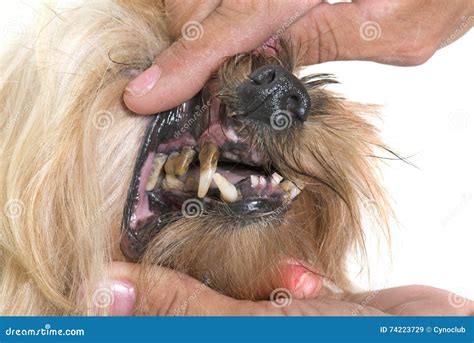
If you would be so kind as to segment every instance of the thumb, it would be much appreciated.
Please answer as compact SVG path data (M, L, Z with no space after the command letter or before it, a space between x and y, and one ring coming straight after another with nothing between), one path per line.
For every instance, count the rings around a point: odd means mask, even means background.
M297 6L291 2L282 2L272 8L264 8L271 5L267 2L243 3L231 2L224 4L219 7L201 23L190 21L184 24L182 31L184 35L157 57L153 65L128 84L125 90L124 97L125 104L133 111L140 114L150 114L162 111L176 106L195 95L203 86L225 57L252 50L258 47L276 31L281 24L291 16L300 17L319 1L300 1ZM272 16L268 15L271 10Z
M127 315L174 316L179 315L200 316L213 315L211 316L241 315L250 314L253 302L245 302L236 300L218 293L196 280L184 274L163 267L153 266L147 272L153 277L153 281L147 276L146 284L140 280L141 266L137 264L124 262L113 262L111 269L111 278L113 285L117 284L121 285L125 284L129 285L127 292L114 292L113 304L110 308L111 315ZM114 285L112 289L118 289ZM133 296L129 293L133 291Z

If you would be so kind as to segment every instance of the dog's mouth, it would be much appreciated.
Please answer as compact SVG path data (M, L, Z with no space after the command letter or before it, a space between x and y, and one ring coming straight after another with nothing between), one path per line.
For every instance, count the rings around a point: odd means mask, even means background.
M184 217L192 218L202 215L220 215L230 220L234 220L250 222L264 219L276 214L283 215L291 202L300 192L299 188L292 182L283 178L272 164L271 158L259 147L258 139L251 138L246 128L245 119L233 111L220 100L218 95L209 85L192 99L167 112L156 115L150 122L136 164L125 210L124 222L125 236L122 242L122 250L128 257L135 259L140 256L149 240L160 230L170 223Z
M300 190L292 181L284 178L276 166L285 156L275 156L275 164L269 154L269 137L277 137L280 130L290 128L279 124L287 122L293 127L300 127L306 119L310 105L310 99L304 84L290 72L292 68L270 63L264 58L260 60L261 67L255 68L243 80L230 86L217 78L212 78L199 94L173 109L157 115L151 119L136 163L125 209L123 225L124 236L121 242L122 251L131 259L139 259L151 239L169 224L181 219L209 215L233 229L254 223L283 217ZM222 70L235 70L233 64Z

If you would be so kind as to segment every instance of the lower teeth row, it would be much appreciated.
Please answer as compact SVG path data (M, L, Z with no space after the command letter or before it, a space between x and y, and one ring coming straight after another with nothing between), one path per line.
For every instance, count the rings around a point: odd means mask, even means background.
M202 145L199 155L200 169L199 184L193 176L186 177L185 183L176 177L184 175L188 172L189 167L194 160L197 152L191 147L184 147L180 153L176 152L167 155L159 152L155 157L153 163L152 171L145 187L146 191L151 191L161 184L162 188L166 190L174 190L197 191L198 197L203 198L207 195L213 180L219 191L222 200L228 203L232 203L241 200L241 194L235 186L222 175L216 172L219 155L219 151L218 147L215 143L209 142ZM271 181L272 185L277 185L287 193L290 199L294 198L300 193L300 189L289 180L283 181L283 177L277 173L273 173ZM265 177L252 175L250 178L252 188L266 186L267 182Z

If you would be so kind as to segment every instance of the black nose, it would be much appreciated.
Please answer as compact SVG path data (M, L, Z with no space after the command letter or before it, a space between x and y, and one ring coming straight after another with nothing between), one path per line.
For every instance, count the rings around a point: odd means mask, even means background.
M303 84L291 73L279 65L266 65L256 70L250 74L247 80L237 88L237 93L239 101L239 106L238 111L248 118L269 124L274 124L276 120L281 120L283 115L285 120L290 121L297 120L302 121L306 120L308 112L310 108L310 98Z

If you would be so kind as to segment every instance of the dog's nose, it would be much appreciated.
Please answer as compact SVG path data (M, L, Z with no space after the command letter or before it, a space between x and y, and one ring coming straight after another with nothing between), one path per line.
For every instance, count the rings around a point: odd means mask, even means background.
M291 121L296 120L302 121L306 120L310 106L310 98L308 93L302 82L291 73L279 65L265 65L251 73L246 81L238 87L237 92L240 106L239 111L248 118L271 124L280 117L285 116L287 120Z

